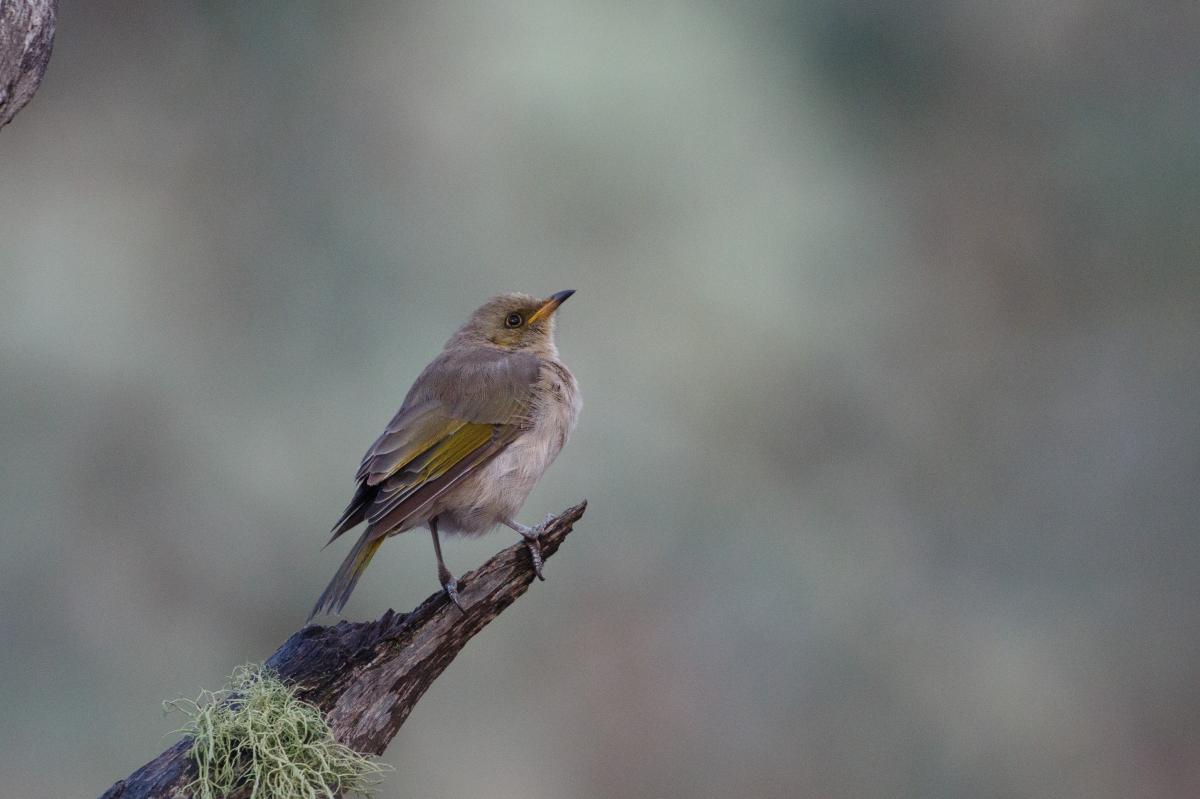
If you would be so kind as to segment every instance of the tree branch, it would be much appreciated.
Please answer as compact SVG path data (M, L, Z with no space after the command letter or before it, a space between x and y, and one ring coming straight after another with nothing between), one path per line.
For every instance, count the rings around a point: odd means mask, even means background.
M32 97L41 82L50 58L56 26L57 0L0 0L0 128L7 124Z
M459 590L466 612L459 612L440 591L407 615L388 611L376 621L355 623L343 621L329 628L310 624L291 636L266 662L302 698L323 710L338 741L360 752L381 755L422 695L469 640L527 590L534 577L528 550L521 542L498 553L480 568L459 578ZM103 794L102 799L183 799L183 788L195 777L195 766L188 754L190 741L185 738ZM551 519L541 539L544 558L552 556L586 510L586 500Z

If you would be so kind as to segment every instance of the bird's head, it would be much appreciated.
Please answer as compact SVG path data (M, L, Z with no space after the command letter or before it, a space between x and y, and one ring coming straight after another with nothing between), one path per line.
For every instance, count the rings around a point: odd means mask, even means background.
M515 293L504 294L494 297L478 308L452 338L447 346L459 344L487 345L513 350L526 350L541 355L556 355L556 350L553 337L555 310L573 294L575 290L564 290L542 299L527 294Z

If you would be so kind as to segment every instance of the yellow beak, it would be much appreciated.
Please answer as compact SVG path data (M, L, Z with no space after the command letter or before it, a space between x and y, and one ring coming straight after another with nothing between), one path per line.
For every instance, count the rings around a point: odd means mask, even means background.
M527 323L531 325L552 315L559 306L575 293L575 290L563 290L552 295L528 318Z

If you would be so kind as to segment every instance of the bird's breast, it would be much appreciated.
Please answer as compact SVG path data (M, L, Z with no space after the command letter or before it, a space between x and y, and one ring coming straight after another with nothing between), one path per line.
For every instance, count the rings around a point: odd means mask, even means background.
M556 360L544 365L535 389L526 430L492 462L487 470L503 485L506 493L515 500L514 513L563 448L575 427L581 403L576 383L569 371Z
M505 519L514 519L532 489L564 447L575 426L581 406L581 401L574 377L559 362L551 362L543 367L534 391L526 426L522 433L497 456L453 490L446 500L442 518L446 523L447 531L471 535L485 532Z

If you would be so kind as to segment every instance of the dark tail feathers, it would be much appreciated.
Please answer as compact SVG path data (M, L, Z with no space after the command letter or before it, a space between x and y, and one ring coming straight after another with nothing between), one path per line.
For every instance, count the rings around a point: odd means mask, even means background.
M383 535L372 539L368 529L362 535L342 563L334 577L317 602L307 621L324 612L340 612L348 600L361 575L384 540Z

